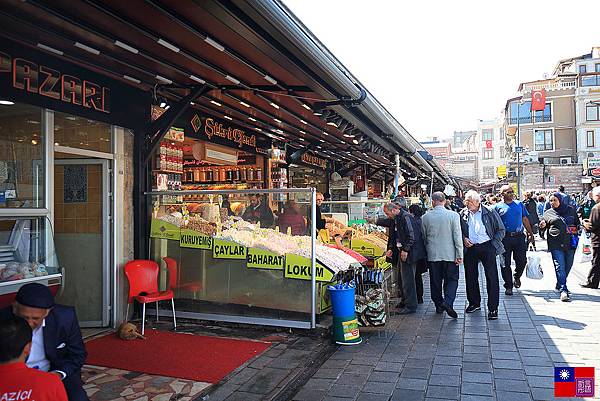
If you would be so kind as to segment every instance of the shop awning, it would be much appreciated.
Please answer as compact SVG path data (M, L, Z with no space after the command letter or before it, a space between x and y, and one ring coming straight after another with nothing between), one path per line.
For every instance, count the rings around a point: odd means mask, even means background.
M0 35L47 52L142 89L155 92L157 101L175 102L185 96L191 87L207 83L212 89L208 94L194 100L192 106L205 114L228 119L248 129L298 148L309 148L318 155L344 164L352 162L368 164L376 168L392 164L394 155L400 153L402 165L417 177L431 176L432 171L440 184L451 180L434 160L428 162L416 151L422 148L404 128L280 1L243 1L111 0L55 1L31 0L26 2L10 0L0 12Z

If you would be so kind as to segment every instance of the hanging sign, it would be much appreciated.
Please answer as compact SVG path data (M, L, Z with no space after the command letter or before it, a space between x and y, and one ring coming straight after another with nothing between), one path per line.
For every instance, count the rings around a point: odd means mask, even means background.
M156 218L152 218L151 223L151 228L150 237L157 238L180 241L180 228L177 226L160 219Z
M327 166L327 160L321 158L313 155L306 152L301 157L301 161L306 164L309 165L318 167L324 170Z
M285 261L284 277L288 278L306 280L311 280L311 260L307 258L294 254L286 254ZM317 262L315 266L316 276L316 281L325 282L329 282L333 279L334 273L324 266Z
M242 260L246 259L247 252L247 248L244 246L231 241L220 239L215 238L213 241L213 259L238 259Z
M265 269L278 270L283 270L284 266L285 257L282 255L280 255L266 250L255 248L248 248L247 255L247 268Z
M212 249L213 238L197 231L186 228L182 228L180 231L180 247L184 248L203 249L208 250Z

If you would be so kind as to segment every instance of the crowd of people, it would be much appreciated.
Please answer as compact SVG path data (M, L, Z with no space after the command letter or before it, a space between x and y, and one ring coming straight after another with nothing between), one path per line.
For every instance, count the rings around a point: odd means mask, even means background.
M556 275L556 291L564 302L572 301L567 282L581 235L590 235L593 258L587 281L579 285L588 288L598 288L600 279L600 187L596 187L585 196L578 194L567 195L561 185L557 191L546 194L526 192L522 201L518 199L512 186L501 186L499 193L482 195L474 190L469 191L462 197L442 192L432 193L430 211L423 201L407 208L405 198L399 197L384 207L385 217L372 221L378 225L388 227L389 236L386 257L397 267L398 297L398 314L411 314L416 312L419 304L423 303L422 274L429 269L431 297L439 314L445 312L454 319L459 316L453 308L462 265L464 269L468 305L465 312L472 313L481 309L481 291L479 285L479 265L483 266L486 282L488 320L498 319L500 284L498 269L502 278L505 295L512 296L515 288L519 288L527 263L527 250L536 250L535 234L546 240Z

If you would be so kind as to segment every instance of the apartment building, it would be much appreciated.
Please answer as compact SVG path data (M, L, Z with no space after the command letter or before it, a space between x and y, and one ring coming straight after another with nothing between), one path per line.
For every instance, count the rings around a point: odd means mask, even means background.
M478 144L479 150L479 161L478 166L479 182L484 185L496 182L498 179L497 172L499 167L506 165L505 138L504 123L503 119L497 118L492 120L479 120L475 140Z
M477 130L470 131L454 131L452 139L452 153L450 157L451 164L450 174L457 177L462 178L475 184L479 182L479 143L477 140Z

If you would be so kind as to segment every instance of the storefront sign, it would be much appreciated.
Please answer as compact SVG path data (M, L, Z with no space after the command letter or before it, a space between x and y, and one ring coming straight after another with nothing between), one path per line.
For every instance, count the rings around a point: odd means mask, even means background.
M238 259L242 260L246 259L247 251L246 247L238 244L231 241L220 239L215 238L213 241L213 258L218 259Z
M0 91L3 99L26 103L129 128L140 128L150 119L150 94L67 62L40 51L28 48L5 39L0 43Z
M363 240L359 239L351 239L351 249L355 251L364 256L377 258L383 255L385 251L384 249L378 247L373 244Z
M600 177L600 167L596 167L598 168L589 168L588 171L588 175L591 176L596 177Z
M180 231L180 247L185 248L203 249L207 250L212 249L213 238L202 233L186 228L182 228Z
M153 218L151 221L151 228L150 237L157 238L180 241L180 227L157 218Z
M307 153L304 153L301 157L301 161L306 164L309 165L318 167L324 169L327 167L327 160L318 157L311 154Z
M244 145L250 146L256 148L256 135L246 135L245 131L239 128L224 125L223 123L216 121L212 118L206 118L205 123L204 132L210 140L214 136L218 136L234 143L240 148Z
M293 254L286 254L285 261L284 277L289 278L305 280L311 280L311 260L301 256ZM334 273L327 268L319 263L316 263L315 267L316 273L316 281L329 282L333 279Z
M184 142L185 136L184 131L185 130L181 128L171 127L167 133L165 135L164 139L166 140L170 140L178 142Z
M374 263L374 267L375 269L379 269L386 270L392 266L392 264L386 260L386 256L385 255L375 259Z
M507 173L507 166L505 165L499 165L501 166L497 166L496 171L497 169L497 176L498 178L502 178L506 177Z
M281 255L268 251L262 249L254 248L248 248L247 255L247 268L267 269L278 270L283 270L284 266L285 257Z

